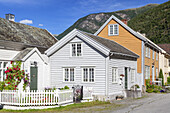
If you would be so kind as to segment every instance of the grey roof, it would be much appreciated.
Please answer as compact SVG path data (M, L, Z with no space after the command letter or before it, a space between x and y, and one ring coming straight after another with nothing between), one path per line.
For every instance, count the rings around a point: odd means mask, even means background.
M27 54L33 50L33 48L27 48L23 50L18 53L13 59L15 62L17 60L18 61L23 59Z
M38 28L36 27L34 27L27 25L15 22L6 20L7 19L0 18L0 41L7 41L18 42L28 45L41 46L45 48L49 48L50 47L58 41L54 38L54 36L50 34L47 30Z
M80 32L96 41L109 49L110 49L110 52L114 54L121 55L129 56L130 57L134 57L138 58L139 56L126 48L122 46L114 41L104 38L98 36L85 32L79 30Z

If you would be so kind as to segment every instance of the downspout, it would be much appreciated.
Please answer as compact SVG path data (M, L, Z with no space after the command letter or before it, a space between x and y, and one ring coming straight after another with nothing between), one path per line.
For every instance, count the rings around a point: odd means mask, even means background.
M105 87L106 91L105 89L105 95L107 98L108 100L109 92L109 62L110 56L113 54L109 54L105 59L105 76L106 74L105 78L106 82L105 85L106 89Z

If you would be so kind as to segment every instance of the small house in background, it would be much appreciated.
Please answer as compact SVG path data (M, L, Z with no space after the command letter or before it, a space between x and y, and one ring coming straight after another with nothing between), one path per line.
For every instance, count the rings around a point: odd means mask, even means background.
M15 15L13 14L9 14L11 13L7 14L6 13L5 18L10 21L15 21Z
M125 90L131 90L129 89L138 83L138 79L141 79L137 76L137 60L139 56L127 49L115 42L104 38L75 29L69 33L45 52L49 58L50 69L51 87L60 88L66 86L72 87L75 85L80 85L85 88L87 87L93 90L93 95L98 98L102 98L102 100L106 100L115 99L119 95L125 96L124 93Z
M48 73L48 68L49 64L48 63L48 59L46 55L44 55L44 51L48 49L50 47L57 42L56 38L52 35L47 30L38 28L15 22L10 22L15 20L14 19L14 15L10 14L6 14L6 19L0 18L0 69L0 81L4 81L6 77L5 71L10 64L10 61L22 61L22 69L23 69L29 74L30 78L30 87L27 89L36 90L42 90L50 84L50 79ZM22 89L21 83L18 87L20 89Z

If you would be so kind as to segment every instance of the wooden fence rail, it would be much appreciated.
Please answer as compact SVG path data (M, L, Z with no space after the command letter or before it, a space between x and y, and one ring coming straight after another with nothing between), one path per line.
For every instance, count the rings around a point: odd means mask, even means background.
M5 90L1 92L0 93L0 104L10 105L23 106L44 106L51 105L62 104L70 102L73 102L73 90L53 90L55 91L49 90L35 90L27 91L11 90Z

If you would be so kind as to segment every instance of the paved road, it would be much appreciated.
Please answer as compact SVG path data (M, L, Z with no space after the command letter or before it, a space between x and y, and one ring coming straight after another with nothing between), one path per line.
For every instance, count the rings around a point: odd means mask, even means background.
M150 94L149 97L143 98L144 99L130 100L124 100L119 102L117 101L116 103L126 104L127 106L123 108L116 111L111 111L114 113L170 113L170 94Z

